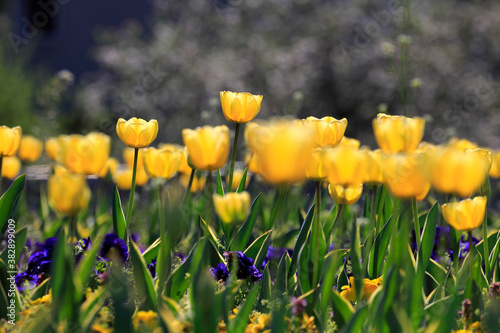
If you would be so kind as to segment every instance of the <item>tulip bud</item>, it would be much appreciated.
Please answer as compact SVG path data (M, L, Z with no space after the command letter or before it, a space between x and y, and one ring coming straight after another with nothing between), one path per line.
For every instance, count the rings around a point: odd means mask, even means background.
M0 157L11 156L15 155L19 147L21 140L22 135L22 131L21 127L17 126L12 128L5 126L0 126Z
M232 192L228 193L224 196L216 194L213 195L213 201L216 211L218 215L225 224L229 224L233 225L241 223L245 221L248 216L250 212L250 202L251 198L248 192L245 191L240 193Z
M128 120L121 118L117 121L116 129L117 133L121 140L128 146L134 148L143 148L149 146L153 142L156 137L158 133L158 124L157 120L153 119L148 122L143 119L134 117Z
M40 158L43 150L43 142L38 139L30 135L26 135L22 137L18 151L18 155L21 160L29 162L33 162Z
M442 206L442 210L443 216L447 223L454 227L457 231L472 231L481 225L485 215L487 199L484 197L476 197L473 199L466 199L459 202L447 203Z
M229 155L230 137L228 127L223 125L214 127L209 126L199 127L193 130L189 129L183 129L182 134L184 142L188 152L188 163L198 170L213 171L222 168L225 164Z
M223 113L227 121L238 123L246 123L252 120L259 113L263 96L259 95L254 95L244 92L240 93L236 93L228 91L220 91L220 97Z
M91 193L84 176L76 174L66 173L67 174L54 175L50 176L48 182L48 190L49 204L59 213L70 216L75 216L83 209L87 206L90 199Z
M360 198L362 194L363 190L363 184L355 185L341 186L343 185L330 184L328 188L330 195L338 205L351 205L357 202Z
M11 156L9 157L3 157L1 176L9 179L13 179L17 177L21 168L21 161L15 156Z
M390 116L379 113L376 119L373 120L373 128L376 139L379 146L385 153L397 153L404 152L411 153L415 151L421 142L423 136L425 124L425 120L419 117L409 118L401 116Z

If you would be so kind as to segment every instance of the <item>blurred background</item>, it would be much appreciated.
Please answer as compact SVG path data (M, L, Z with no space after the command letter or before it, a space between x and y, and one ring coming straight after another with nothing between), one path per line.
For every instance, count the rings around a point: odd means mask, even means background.
M427 119L425 140L440 143L456 135L496 149L500 148L499 84L500 80L500 3L490 1L430 0L417 1L321 0L152 0L144 1L122 0L0 0L0 27L3 37L0 52L0 123L10 126L21 125L24 132L43 138L65 133L103 131L116 140L115 125L119 117L157 118L160 125L159 142L181 142L181 128L224 123L218 94L220 90L243 91L264 95L260 118L283 115L304 118L311 115L318 117L329 115L348 119L347 136L356 138L375 148L370 121L381 111L393 114L420 115Z

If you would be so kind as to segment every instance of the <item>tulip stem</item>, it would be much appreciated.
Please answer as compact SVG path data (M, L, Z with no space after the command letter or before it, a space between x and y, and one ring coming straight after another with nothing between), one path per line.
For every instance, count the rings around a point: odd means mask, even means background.
M160 238L163 239L165 232L165 218L164 213L163 194L163 184L160 183L158 186L158 207L160 228Z
M321 206L321 181L316 181L316 209L317 223L319 223L318 227L322 227L320 218Z
M76 216L72 216L70 219L70 242L71 244L76 237L76 241L78 241L77 224L77 218Z
M231 192L232 190L233 175L235 162L237 149L237 144L239 135L240 123L236 123L235 131L235 135L233 144L233 148L231 161L229 177L228 188L228 192Z
M185 203L189 196L190 195L193 182L196 170L196 169L193 168L191 171L190 177L183 200L183 203Z
M412 200L412 207L414 222L415 236L417 248L418 251L420 249L421 237L420 222L418 216L418 208L417 201L415 197L414 197L410 200Z
M126 223L127 235L130 224L130 220L133 207L134 195L135 194L136 178L137 169L138 157L139 148L133 148L135 149L134 154L134 161L132 178L132 182L131 186L130 193L128 208L126 218Z
M0 197L2 193L2 172L3 160L3 156L0 155Z
M469 259L469 298L472 298L473 274L474 264L474 251L473 246L474 246L472 238L472 231L468 231L469 254L470 258Z
M489 281L490 277L490 270L489 253L490 255L489 248L488 240L487 219L487 210L486 208L483 224L483 239L484 255L486 279Z

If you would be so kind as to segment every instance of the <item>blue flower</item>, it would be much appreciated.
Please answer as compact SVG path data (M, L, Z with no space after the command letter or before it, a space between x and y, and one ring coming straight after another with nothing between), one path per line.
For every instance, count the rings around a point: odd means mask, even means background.
M233 271L232 266L237 261L236 275L238 279L245 279L250 278L254 282L262 279L262 275L255 266L252 258L246 256L243 252L239 251L235 251L231 252L225 252L224 254L227 260L228 266L228 271Z
M128 249L126 243L115 234L114 233L110 233L105 235L100 253L100 256L106 259L111 260L115 258L115 257L119 257L124 263L128 256Z
M40 251L33 252L30 256L28 260L28 266L25 272L20 273L16 275L16 284L20 291L24 290L24 282L27 281L34 285L39 285L46 278L50 272L50 268L52 260L52 254L54 249L57 242L57 237L53 237L47 239L44 243Z
M84 252L91 249L92 245L90 237L87 238L83 238L76 243L74 247L75 260L77 264L78 263L83 255Z
M15 282L17 287L19 291L23 292L26 288L25 282L27 282L31 284L30 288L36 286L38 280L38 276L35 274L29 274L26 272L20 272L22 273L18 273L15 277Z
M156 267L157 261L156 259L152 259L151 263L148 264L147 267L151 274L153 278L156 276Z

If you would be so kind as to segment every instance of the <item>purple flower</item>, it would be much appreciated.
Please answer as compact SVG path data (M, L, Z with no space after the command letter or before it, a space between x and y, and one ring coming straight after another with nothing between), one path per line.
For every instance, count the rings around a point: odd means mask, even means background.
M18 290L22 292L26 289L25 282L27 282L31 284L30 288L32 288L37 285L38 277L36 274L29 274L26 272L20 272L22 273L18 273L15 277L15 282L18 289Z
M27 281L34 285L39 285L47 277L50 272L50 268L52 259L52 254L56 244L57 238L53 237L47 239L44 243L40 251L33 252L30 256L28 262L28 266L25 272L20 273L16 275L16 284L20 291L24 290L24 282Z
M243 252L239 251L235 251L231 252L225 252L224 254L227 260L228 266L228 271L233 271L232 266L236 261L237 265L236 274L238 279L245 279L250 278L254 282L262 279L262 275L255 266L252 258L245 256Z
M156 276L156 267L157 261L156 259L152 259L151 263L148 264L147 267L149 270L153 278Z
M215 281L223 280L225 282L229 276L230 274L224 263L219 263L215 268L211 267L210 268L210 272Z
M293 295L291 299L292 307L292 315L294 316L298 316L303 313L307 305L307 301L304 299L298 299L298 298L294 296Z
M83 255L84 252L91 249L92 245L90 237L86 238L83 238L76 243L74 247L75 259L76 263L78 263Z
M269 246L268 250L264 259L261 269L264 269L266 264L271 261L275 261L278 262L286 251L291 256L293 252L293 250L286 249L282 248L277 248L270 246Z
M116 257L120 258L124 263L128 256L128 249L126 243L115 234L114 233L110 233L105 235L104 239L100 253L100 256L106 259L111 260Z

